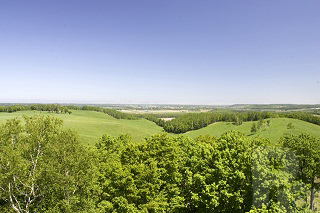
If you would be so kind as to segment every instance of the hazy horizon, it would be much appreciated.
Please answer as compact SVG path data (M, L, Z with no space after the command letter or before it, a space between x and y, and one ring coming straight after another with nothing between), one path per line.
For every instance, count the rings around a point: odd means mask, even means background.
M85 102L87 101L79 102L70 102L64 101L66 102L52 101L30 101L28 102L1 102L0 104L51 104L56 104L65 105L63 104L70 105L74 104L77 105L138 105L165 105L172 106L177 105L177 106L181 105L200 106L223 106L244 105L310 105L310 106L314 105L318 106L320 103L242 103L222 104L202 104L192 103L188 104L180 103L116 103L96 102Z
M244 104L320 104L320 98L320 1L285 0L257 1L253 0L243 1L232 0L216 1L181 1L149 1L145 0L129 1L78 0L62 1L19 0L0 2L0 68L1 84L0 103L36 103L157 104L221 105Z

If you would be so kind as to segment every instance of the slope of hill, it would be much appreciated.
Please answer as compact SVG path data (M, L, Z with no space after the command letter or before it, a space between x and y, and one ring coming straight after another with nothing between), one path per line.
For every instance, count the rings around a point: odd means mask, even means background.
M23 114L30 116L35 114L52 115L60 118L64 120L64 127L73 129L78 132L84 144L94 145L102 135L106 133L112 136L117 136L121 134L128 134L132 137L133 141L140 141L144 138L163 131L163 129L152 122L144 119L138 120L134 120L116 119L106 114L99 112L89 111L73 110L72 115L33 111L21 111L13 113L0 113L0 124L5 122L8 119L16 117L22 118ZM232 130L236 130L242 132L251 137L255 137L260 136L264 138L268 138L271 142L275 143L285 134L290 134L290 130L287 129L287 124L291 122L295 126L292 132L294 134L307 133L320 138L320 126L303 121L289 118L272 118L270 127L258 132L255 134L251 134L251 127L253 122L244 122L241 126L236 126L231 123L225 122L218 122L201 129L182 134L193 138L198 136L207 134L215 136L218 136L227 131ZM169 134L177 136L178 134Z
M271 123L269 128L264 128L262 131L258 131L255 135L251 133L251 127L253 122L244 122L241 126L236 126L230 123L224 122L220 122L212 124L204 128L197 130L191 131L184 134L192 137L196 137L200 135L204 135L209 134L214 136L218 136L227 131L232 130L236 130L242 132L251 137L255 137L260 136L264 138L268 138L271 142L275 143L285 134L291 134L290 130L286 128L289 122L293 123L294 127L292 134L308 133L317 137L320 137L320 126L303 121L295 119L287 118L271 118Z
M51 115L55 116L64 120L64 128L70 128L78 132L80 136L84 143L92 145L96 143L101 136L106 133L112 136L117 136L121 134L128 134L132 137L133 141L140 141L144 138L153 134L161 132L162 128L158 126L154 123L150 121L142 119L140 120L134 120L116 119L106 114L100 112L86 111L74 110L71 115L67 114L60 114L44 112L32 111L21 111L13 113L0 113L0 124L5 122L8 119L16 117L22 118L23 114L29 116L36 114Z

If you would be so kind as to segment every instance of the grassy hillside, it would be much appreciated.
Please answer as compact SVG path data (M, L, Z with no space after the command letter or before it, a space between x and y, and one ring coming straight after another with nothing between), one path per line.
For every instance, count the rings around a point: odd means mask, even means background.
M128 134L132 137L133 141L141 141L145 137L162 131L162 128L158 126L154 123L150 121L144 120L122 120L116 119L110 116L100 112L85 111L81 111L75 110L71 115L67 114L60 114L44 112L23 111L12 113L0 113L0 124L5 122L5 120L16 117L20 117L20 118L24 115L30 116L36 114L52 115L64 120L64 127L73 129L78 132L80 136L84 143L92 145L105 133L113 136L117 136L121 134Z
M320 126L303 121L289 118L272 118L270 127L265 129L264 131L260 131L253 135L251 133L251 127L253 122L245 122L240 126L236 126L230 123L222 122L215 123L201 129L184 133L191 137L195 137L201 135L209 134L214 136L218 136L223 133L230 130L236 130L242 132L251 137L260 136L264 138L268 138L273 143L277 142L283 134L290 134L290 130L287 129L287 124L291 122L295 127L292 132L293 134L308 133L315 136L320 138Z
M60 114L44 112L23 111L12 113L0 113L0 124L5 122L5 120L16 117L22 117L22 115L32 115L37 114L52 115L63 119L65 128L71 128L78 132L84 143L92 145L105 133L113 136L117 136L121 134L128 134L132 136L133 141L140 141L144 138L153 134L162 132L163 129L152 122L143 119L141 120L134 120L116 119L106 114L99 112L74 110L72 114ZM292 132L293 134L308 133L320 138L320 126L299 120L287 118L272 118L270 127L253 135L251 133L251 127L253 122L245 122L240 126L236 126L230 123L222 122L215 123L199 130L191 131L184 134L193 138L202 135L211 134L209 135L218 136L223 133L230 130L236 130L242 132L251 137L259 136L270 139L275 144L283 134L288 134L291 132L287 128L287 124L291 122L296 126ZM169 134L173 136L177 134Z

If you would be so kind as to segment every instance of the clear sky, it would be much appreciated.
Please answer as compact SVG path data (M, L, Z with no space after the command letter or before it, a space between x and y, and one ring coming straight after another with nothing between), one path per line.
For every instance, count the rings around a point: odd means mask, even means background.
M269 103L320 103L320 0L142 0L0 0L0 102L65 102L98 103L155 103L200 104Z

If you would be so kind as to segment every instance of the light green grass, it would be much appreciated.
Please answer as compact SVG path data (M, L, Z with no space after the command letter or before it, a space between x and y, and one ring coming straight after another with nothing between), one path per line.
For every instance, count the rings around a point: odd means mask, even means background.
M319 138L320 138L320 126L303 121L295 119L287 118L271 118L271 123L269 128L264 128L264 131L259 131L255 134L251 135L251 127L253 122L244 122L242 125L238 126L233 125L232 123L220 122L212 124L204 128L197 130L191 131L184 134L193 138L200 135L204 135L209 134L209 135L218 136L227 131L232 130L236 130L241 132L251 137L255 137L260 136L268 139L273 143L278 142L281 137L285 134L290 134L291 132L287 128L288 123L293 123L294 127L292 134L308 133Z
M24 114L30 116L36 114L52 115L64 120L64 128L70 128L78 132L83 143L91 145L95 144L102 135L106 133L112 136L117 136L121 134L129 134L135 142L141 141L146 137L150 136L157 133L163 132L163 128L159 127L154 123L144 119L138 120L134 120L116 119L106 114L100 112L84 111L74 110L72 114L60 114L44 112L25 111L12 113L0 113L0 124L11 118L17 117L21 118ZM287 118L272 118L270 127L253 135L251 133L251 127L253 122L244 122L241 126L236 126L230 123L222 122L215 123L198 130L188 132L184 134L193 138L202 135L208 135L218 136L230 130L236 130L242 132L250 137L256 137L258 136L269 139L273 143L277 143L284 134L290 134L290 130L287 129L287 124L291 122L296 126L292 132L293 134L308 133L317 137L320 138L320 126L299 120ZM177 136L177 134L168 134L171 135Z
M132 138L133 141L140 141L144 138L153 134L160 133L163 129L154 123L143 119L139 120L132 120L116 119L106 114L99 112L86 111L82 111L74 110L71 115L67 114L60 114L44 112L25 111L12 113L0 113L0 124L5 122L8 119L16 117L22 118L23 114L29 116L36 114L51 115L60 118L64 120L64 128L69 128L74 130L79 133L80 137L84 144L92 145L96 143L103 134L108 134L112 136L117 136L121 134L129 134Z

